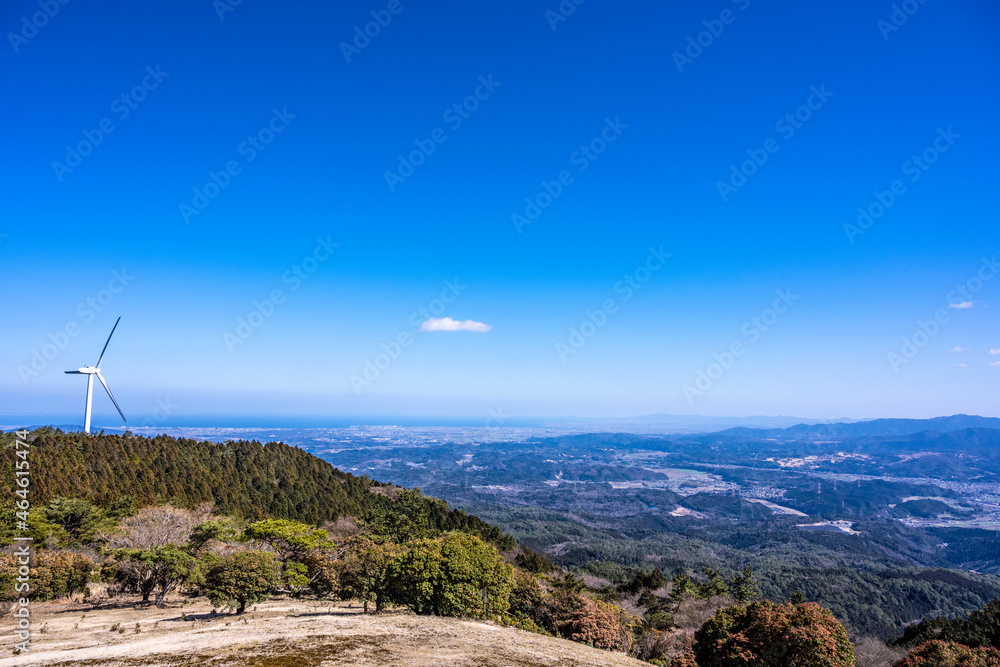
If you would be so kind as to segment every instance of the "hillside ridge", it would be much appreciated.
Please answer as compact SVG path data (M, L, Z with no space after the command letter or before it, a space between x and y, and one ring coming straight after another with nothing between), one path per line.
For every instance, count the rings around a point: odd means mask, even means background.
M302 449L278 442L230 441L219 443L160 435L153 437L134 435L66 433L56 429L40 429L29 434L32 506L39 506L60 497L85 499L103 508L128 496L139 506L168 503L187 508L210 502L223 514L251 521L269 518L294 520L316 525L345 516L359 517L368 512L393 506L395 486L346 473ZM514 542L497 528L438 499L424 497L431 527L438 530L461 530L475 534L495 544L512 547ZM13 433L4 433L0 440L3 444L0 456L0 498L14 498L15 487Z

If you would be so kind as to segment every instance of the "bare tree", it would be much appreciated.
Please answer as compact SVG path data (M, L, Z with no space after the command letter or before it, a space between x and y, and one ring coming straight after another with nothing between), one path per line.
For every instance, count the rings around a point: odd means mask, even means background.
M906 657L906 651L898 648L890 648L877 639L869 638L863 638L855 643L855 655L857 667L891 667L901 660Z
M334 541L339 541L362 533L363 531L358 525L354 517L348 516L340 516L335 522L329 521L324 522L321 527Z
M178 508L168 505L155 506L144 508L134 515L123 519L114 533L104 536L109 548L120 548L153 549L171 544L176 545L183 545L188 542L195 527L212 517L212 503L203 503L193 510Z

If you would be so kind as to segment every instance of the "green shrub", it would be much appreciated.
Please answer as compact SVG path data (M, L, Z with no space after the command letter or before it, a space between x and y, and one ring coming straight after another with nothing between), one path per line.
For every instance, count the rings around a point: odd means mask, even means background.
M266 519L247 526L243 534L244 541L258 540L267 543L279 554L282 560L290 560L300 561L307 554L316 549L333 546L326 532L313 526L301 522L282 519Z
M306 584L316 593L320 595L327 595L335 593L341 588L340 575L344 564L330 550L318 549L303 557L301 564L306 568L304 574L306 578Z
M85 591L96 565L88 558L80 554L69 552L38 551L34 554L30 572L30 597L37 601L54 599ZM15 556L10 554L0 555L0 598L8 600L26 596L27 592L14 590L20 564Z
M40 552L36 554L34 565L31 572L32 596L33 600L47 600L66 596L85 591L95 564L87 557L77 553L65 552L52 553L48 552Z
M514 569L511 585L508 613L512 618L529 619L535 624L541 624L540 613L545 601L545 595L536 578L529 573Z
M342 562L336 565L336 580L331 579L329 584L339 586L339 594L342 599L355 599L363 602L364 612L368 612L369 604L374 603L376 612L380 612L390 600L391 590L390 566L397 555L402 551L402 547L390 542L384 543L375 541L366 536L356 536L347 541ZM327 576L332 577L334 573L327 572Z
M189 543L190 547L196 551L201 549L213 541L225 543L235 541L240 537L241 532L236 521L229 517L222 517L217 519L211 519L203 522L194 527Z
M69 541L88 542L93 541L99 532L113 530L116 522L108 518L106 512L85 499L58 497L44 507L44 514L47 521L61 529Z
M635 594L645 590L652 591L659 589L667 585L668 582L660 569L655 569L651 571L637 570L629 581L618 586L619 591L626 594Z
M280 565L270 553L259 551L241 551L219 560L205 575L205 592L212 604L221 607L233 608L236 614L242 614L248 605L255 604L267 599L281 583Z
M421 614L432 614L444 616L466 616L489 617L499 616L508 610L514 569L506 563L493 546L472 535L454 532L435 539L422 539L411 542L403 552L393 560L390 568L394 599Z
M551 562L543 555L536 552L526 547L521 546L515 558L515 565L519 568L533 574L545 574L555 569Z

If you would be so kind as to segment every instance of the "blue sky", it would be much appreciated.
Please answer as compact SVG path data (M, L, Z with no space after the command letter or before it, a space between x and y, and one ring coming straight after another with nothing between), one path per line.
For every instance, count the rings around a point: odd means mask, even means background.
M961 412L997 415L1000 339L996 293L994 253L1000 7L985 0L913 1L894 15L893 3L847 2L580 3L528 0L482 5L454 2L221 2L67 3L49 18L37 2L16 0L1 9L6 156L0 168L5 212L0 224L5 324L0 355L0 413L72 413L82 406L83 382L61 372L94 362L117 316L123 317L103 367L126 415L147 416L167 398L176 414L219 413L377 414L626 416L658 412L723 415L788 414L815 417L929 416ZM478 323L484 331L419 331L428 315ZM882 214L857 228L858 208ZM113 412L101 394L94 411Z

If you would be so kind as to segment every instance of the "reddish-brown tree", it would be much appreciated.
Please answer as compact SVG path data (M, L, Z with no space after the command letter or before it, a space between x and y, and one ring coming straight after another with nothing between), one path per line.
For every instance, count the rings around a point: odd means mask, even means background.
M855 663L853 648L845 629L829 611L816 603L794 604L778 604L768 601L760 601L747 605L738 605L721 609L695 633L694 651L699 667L788 667L852 667Z
M595 600L578 593L551 597L547 604L547 623L554 632L567 639L592 645L599 648L629 652L634 641L631 626L635 619L618 606Z
M952 642L933 640L920 645L911 652L907 658L896 663L895 667L1000 667L1000 651L992 647L973 648Z

